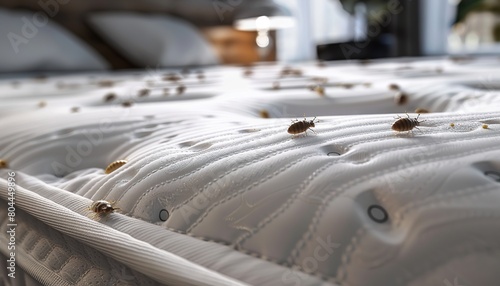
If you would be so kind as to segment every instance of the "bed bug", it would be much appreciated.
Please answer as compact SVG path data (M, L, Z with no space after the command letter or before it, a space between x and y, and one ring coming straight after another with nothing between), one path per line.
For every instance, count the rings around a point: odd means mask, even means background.
M350 83L344 83L340 84L340 86L346 89L350 89L354 87L354 84Z
M414 113L420 114L423 113L429 113L429 110L422 108L419 108L415 109Z
M6 160L4 160L0 159L0 169L3 168L7 168L8 166L8 164Z
M127 101L123 101L122 104L123 107L131 107L133 103L132 101L128 100Z
M125 160L117 160L108 165L106 169L105 168L105 173L108 174L109 174L127 163L127 161Z
M109 93L104 96L104 101L106 102L110 102L117 98L116 94L111 92L112 93Z
M184 85L179 85L177 88L177 95L181 95L185 92L186 88Z
M307 130L312 130L315 134L315 131L310 127L315 127L315 123L319 122L319 120L315 122L316 117L313 118L315 119L308 121L307 121L305 117L303 121L296 120L291 122L293 123L288 127L288 133L295 135L298 134L305 132L305 133L307 137Z
M397 92L394 97L394 102L398 105L405 105L408 101L408 95L405 93L401 92Z
M393 83L391 84L387 87L391 90L399 91L400 89L399 85Z
M173 73L172 73L165 75L163 78L164 81L167 81L176 82L182 79L181 78L181 77Z
M482 127L484 129L488 129L489 127L487 124L483 124Z
M261 118L270 118L269 112L265 109L261 109L263 110L260 110L259 114Z
M419 124L424 121L418 121L420 114L415 118L410 118L408 114L407 113L407 118L403 118L399 116L398 116L397 120L393 123L392 128L394 130L399 132L410 131L414 128L418 128Z
M75 113L79 112L80 108L81 107L73 107L69 110L73 113Z
M450 123L450 127L454 128L455 126L455 124L454 123Z
M105 200L97 200L92 203L88 208L88 210L92 211L94 215L93 214L93 219L97 216L104 216L114 212L118 210L120 210L120 208L115 207L115 202L109 202Z
M138 96L141 97L148 96L150 94L150 90L148 89L141 89L140 91L139 89Z
M316 92L318 95L323 96L325 95L325 89L323 85L317 84L318 85L313 85L309 86L309 89L312 91Z
M253 74L253 69L252 71L251 67L249 67L245 69L243 73L243 76L246 77L251 77Z
M45 107L47 104L45 101L41 101L38 103L38 107L41 108Z

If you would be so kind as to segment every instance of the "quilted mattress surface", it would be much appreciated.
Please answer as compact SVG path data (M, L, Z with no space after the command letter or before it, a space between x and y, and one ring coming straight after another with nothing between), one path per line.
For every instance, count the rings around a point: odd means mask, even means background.
M252 68L218 67L205 69L203 73L159 70L0 79L0 158L5 163L0 170L1 285L383 285L498 285L500 277L500 60L496 58L458 59L428 58L369 62L307 63L286 67L279 65L258 65ZM419 126L408 132L396 132L390 128L398 118L417 118L416 107L430 111L419 116ZM312 131L294 136L286 132L292 121L305 119L318 121ZM15 223L15 280L8 276L9 259L10 223ZM111 201L118 210L107 215L95 215L88 207L96 200ZM15 197L15 218L9 222L8 201ZM108 164L124 159L127 163L106 174ZM9 178L15 178L15 192L9 192Z

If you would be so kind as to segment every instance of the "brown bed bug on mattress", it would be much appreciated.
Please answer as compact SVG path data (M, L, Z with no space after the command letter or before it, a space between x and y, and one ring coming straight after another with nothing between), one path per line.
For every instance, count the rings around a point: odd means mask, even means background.
M177 90L177 95L181 95L184 94L185 90L186 90L186 86L182 85L179 85L176 90Z
M288 133L291 134L295 135L306 132L305 133L307 137L307 130L310 130L316 133L311 127L315 127L315 123L319 122L319 120L315 122L316 117L314 117L314 119L309 121L307 121L305 117L303 121L296 120L291 122L293 123L288 127Z
M399 91L400 89L399 85L393 83L388 86L388 87L390 90Z
M174 73L171 73L164 75L163 80L166 81L176 82L182 79L182 78Z
M127 163L127 161L125 160L117 160L108 165L106 169L105 168L105 173L108 174L112 173L114 171Z
M397 120L393 123L392 128L394 130L399 132L410 131L414 128L418 128L419 124L424 121L418 121L420 114L415 118L410 118L410 117L407 113L407 118L402 117L398 116Z
M116 99L117 97L117 95L116 94L111 92L112 93L107 93L104 97L104 99L103 97L104 102L110 102Z
M114 212L118 210L120 210L120 208L115 207L115 202L109 202L105 200L97 200L92 203L87 209L93 212L93 217L91 218L95 219L96 216L104 216Z
M319 95L321 96L325 96L325 89L323 85L318 84L309 86L310 91L316 92Z
M129 100L125 100L127 101L123 101L121 105L124 107L131 107L133 105L133 101Z
M8 164L6 160L4 160L0 159L0 169L5 168L9 167L8 166Z
M430 111L426 109L422 108L418 108L416 109L415 109L414 113L420 114L423 113L430 113Z
M138 96L141 97L148 96L150 94L150 90L148 89L141 89L140 91L139 89Z
M409 98L407 94L403 92L400 91L396 93L394 97L394 102L398 105L404 105L408 102Z
M266 109L261 109L263 110L260 110L259 114L261 118L270 118L270 114L269 113Z

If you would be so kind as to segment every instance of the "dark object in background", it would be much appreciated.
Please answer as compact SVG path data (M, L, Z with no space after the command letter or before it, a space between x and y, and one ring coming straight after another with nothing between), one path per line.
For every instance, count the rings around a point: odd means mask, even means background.
M339 43L319 45L317 47L317 53L318 59L323 60L341 60L364 59L381 58L390 57L390 45L385 44L377 41L369 41L357 42L351 41L349 42Z
M360 2L366 2L368 9L366 15L372 17L367 19L368 25L366 39L362 41L352 41L341 43L324 44L317 46L317 55L319 60L334 60L367 59L412 56L421 56L420 37L421 30L420 28L420 1L404 0L400 0L397 9L397 13L389 13L387 6L390 1L369 0L357 1L346 0L342 2L345 10L352 13L354 11L353 4ZM373 15L386 15L384 16L375 16Z

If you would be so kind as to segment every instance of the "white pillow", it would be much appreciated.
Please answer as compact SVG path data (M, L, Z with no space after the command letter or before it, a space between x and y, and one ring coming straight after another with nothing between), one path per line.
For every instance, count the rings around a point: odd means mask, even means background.
M133 13L112 13L96 13L92 14L89 20L92 27L117 50L120 52L132 62L140 66L177 66L210 65L217 64L218 60L213 49L207 41L195 26L183 20L173 17L165 15L144 15Z
M103 58L96 53L86 44L58 25L50 20L48 15L42 11L35 12L0 9L0 72L38 71L61 70L103 70L108 68L108 65Z

